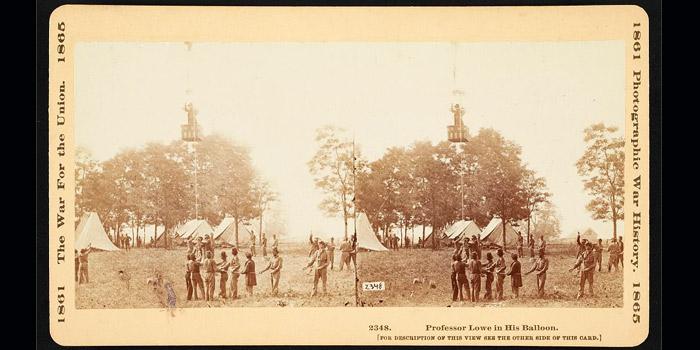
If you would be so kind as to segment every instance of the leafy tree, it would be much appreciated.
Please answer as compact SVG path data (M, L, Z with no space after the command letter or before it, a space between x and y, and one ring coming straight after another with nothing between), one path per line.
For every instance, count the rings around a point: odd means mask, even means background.
M543 203L548 202L548 200L551 195L547 190L546 182L543 177L537 177L534 171L527 169L522 179L523 183L522 182L523 191L526 201L526 205L525 209L527 214L527 238L532 239L530 228L531 228L531 222L533 215L535 215L539 208Z
M307 164L314 179L315 185L325 193L325 197L318 207L329 216L342 215L344 226L344 237L348 239L348 223L353 207L354 181L353 174L362 172L363 164L358 147L354 147L353 142L344 137L345 130L331 126L325 126L316 130L316 141L319 147L312 159ZM354 148L355 158L360 161L353 160L353 148Z
M592 198L585 208L591 213L593 219L611 221L613 225L613 238L617 238L617 222L624 219L624 139L616 134L619 128L612 126L606 126L602 122L590 126L584 130L584 140L587 144L587 148L576 164L579 175L583 177L584 189Z
M277 200L277 193L271 190L270 185L267 181L260 179L255 179L253 186L253 196L255 200L254 205L254 209L259 220L259 238L261 245L265 234L263 231L263 214L268 208L271 202Z
M503 223L503 241L506 242L506 223L514 224L518 221L527 218L527 197L522 186L525 170L520 158L521 150L519 146L507 140L494 129L481 129L478 135L471 140L472 150L478 158L478 164L475 174L475 185L479 194L484 198L484 204L489 213L502 219Z

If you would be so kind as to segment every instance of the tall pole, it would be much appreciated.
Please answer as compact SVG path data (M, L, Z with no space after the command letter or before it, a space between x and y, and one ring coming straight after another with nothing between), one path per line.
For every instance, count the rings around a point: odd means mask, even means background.
M355 137L353 132L352 151L352 164L353 186L353 228L354 232L353 237L353 254L356 256L353 260L354 267L355 289L355 303L357 307L359 305L358 288L359 280L357 272L357 218L356 214L357 210L356 205L356 177L355 154Z
M193 143L194 155L194 177L195 185L194 183L195 193L195 219L196 221L199 217L198 212L198 181L197 177L198 173L198 163L197 152L196 143Z

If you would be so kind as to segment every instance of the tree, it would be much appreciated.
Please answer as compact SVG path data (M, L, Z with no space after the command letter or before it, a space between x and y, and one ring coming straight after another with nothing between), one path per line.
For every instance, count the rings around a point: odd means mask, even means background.
M220 221L223 217L230 216L234 218L235 228L235 242L238 246L239 234L238 230L240 222L254 218L257 214L255 207L256 199L253 186L256 174L251 161L248 149L235 143L227 138L219 135L209 135L197 144L199 177L202 181L200 198L205 199L202 204L202 215L210 221Z
M617 220L624 220L624 138L615 135L619 128L612 126L606 126L602 122L590 126L584 130L584 141L588 146L576 164L579 175L583 177L584 189L592 198L585 208L591 213L593 219L611 221L613 225L613 238L617 239Z
M523 179L523 192L526 200L527 228L527 239L532 239L530 228L533 215L537 212L541 204L546 203L551 194L545 190L547 189L545 179L541 177L537 177L534 171L530 170L526 170Z
M543 202L541 208L537 211L533 217L533 229L536 235L544 236L548 240L552 240L557 238L561 235L560 222L559 216L556 211L556 207L550 202Z
M84 212L84 202L83 185L86 178L100 171L98 162L92 159L92 156L89 150L83 147L76 147L75 160L75 215L76 219L80 218Z
M316 130L316 141L319 148L313 157L307 164L314 179L315 185L324 192L325 197L318 207L331 217L341 214L344 222L344 237L348 239L348 221L350 217L350 211L353 207L354 183L353 175L362 171L363 163L360 158L359 148L355 147L353 142L349 141L344 135L344 130L331 126L325 126ZM353 160L353 150L357 161Z
M415 210L419 223L425 225L428 220L433 231L431 244L434 250L438 247L438 232L458 216L459 207L455 198L459 192L457 187L458 177L450 165L451 159L454 159L454 151L448 142L442 142L434 146L429 142L416 142L410 148L409 155L413 162L411 185L414 189L416 201Z
M514 224L519 220L527 218L527 198L522 185L524 176L526 171L520 159L521 148L512 142L507 140L494 129L481 129L476 137L470 142L471 150L478 158L478 165L475 174L475 182L479 195L483 197L485 207L491 215L502 219L503 225L503 241L506 242L506 227L508 223Z
M258 238L261 245L265 234L263 231L263 216L264 212L268 209L269 204L277 199L277 193L271 190L268 182L261 179L256 179L253 186L253 190L255 201L255 207L254 209L258 216L259 220L259 236Z

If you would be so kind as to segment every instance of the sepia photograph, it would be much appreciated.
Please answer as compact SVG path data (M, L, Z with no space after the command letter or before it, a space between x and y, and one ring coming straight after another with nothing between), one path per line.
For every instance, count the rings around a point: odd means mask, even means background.
M49 333L54 342L63 346L266 345L632 346L644 342L650 332L650 301L659 298L650 278L656 236L652 237L650 167L649 16L637 6L400 7L63 6L56 9L49 18L48 287Z
M279 306L622 307L624 227L624 45L620 40L558 43L218 43L196 42L144 43L80 43L76 48L75 259L77 308L232 307Z

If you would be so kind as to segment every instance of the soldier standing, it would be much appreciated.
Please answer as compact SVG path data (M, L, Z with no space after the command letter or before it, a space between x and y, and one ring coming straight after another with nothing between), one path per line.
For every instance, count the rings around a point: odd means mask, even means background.
M327 253L325 249L325 244L323 241L319 241L319 249L315 253L313 259L309 262L305 268L309 268L313 266L315 270L313 291L311 296L316 296L317 294L318 283L320 279L322 281L323 293L326 294L327 292L327 275L328 257Z
M318 244L319 240L318 237L314 238L312 233L309 237L310 250L308 255L309 257L313 256L318 249Z
M473 302L478 302L479 298L481 278L481 263L478 259L477 260L478 256L477 252L472 252L469 260L467 263L467 270L469 274L468 276L470 284L471 291L470 292L470 300Z
M573 271L573 270L583 264L583 269L580 276L579 292L576 299L583 297L586 280L589 284L589 291L591 296L594 296L593 287L594 275L595 267L596 263L592 245L589 241L586 245L586 251L583 255L578 258L576 264L568 271Z
M194 255L188 252L187 257L187 261L185 265L186 270L185 279L186 281L187 299L189 302L192 298L193 290L193 286L191 278L191 274L190 261L194 260Z
M350 253L352 249L351 245L347 238L344 238L343 241L340 246L341 254L341 263L340 270L341 272L346 265L349 271L350 269Z
M194 299L199 301L198 290L202 296L206 297L203 286L203 281L200 273L200 269L201 263L197 261L195 255L191 253L190 257L190 261L188 263L188 270L190 271L191 281L192 286L194 294Z
M492 285L494 278L494 271L496 264L493 259L491 252L487 252L486 256L487 262L483 269L486 277L485 286L486 291L484 297L485 300L490 300L493 298L492 291Z
M206 251L206 258L203 263L205 270L205 301L213 301L214 296L215 282L215 275L217 271L217 266L215 260L213 259L213 255L210 251Z
M508 273L511 277L511 285L513 294L515 298L519 298L519 288L522 287L521 265L518 259L518 254L511 254L512 262L511 261L510 269ZM539 254L544 254L544 250L540 250Z
M541 235L540 238L540 243L538 249L544 252L546 249L546 243L543 235Z
M218 265L218 271L220 274L220 291L219 296L222 300L227 298L227 289L228 271L230 264L227 260L227 256L225 251L222 251L220 255L222 260Z
M506 276L506 263L504 257L504 252L500 247L497 252L498 258L495 265L495 271L497 279L496 282L496 296L498 300L503 300L504 285L504 281Z
M273 237L272 248L278 248L279 250L279 242L276 234L273 234Z
M265 269L260 272L260 274L264 273L265 271L270 270L271 282L271 296L278 296L278 289L281 272L283 261L281 257L279 256L279 252L277 248L272 248L272 254L273 256L268 265Z
M528 237L528 245L530 252L531 259L535 257L535 247L534 236L531 234L529 234Z
M87 248L80 249L79 260L79 284L85 283L89 283L88 257L91 251L91 244L89 244Z
M469 287L467 280L466 271L466 266L459 255L453 255L452 259L453 261L451 265L452 269L451 279L453 292L453 296L452 300L457 301L458 296L460 301L463 301L464 299L463 289L466 288L466 292L468 295L470 294Z
M329 256L330 270L333 270L334 268L334 253L336 246L335 248L334 238L332 237L331 236L330 241L327 246L328 256Z
M74 261L75 267L74 265L75 275L75 281L78 282L79 280L79 271L80 263L79 254L77 249L75 249L74 252Z
M619 246L615 238L614 237L608 248L609 254L608 271L609 273L614 265L616 273L618 270L619 248Z
M265 235L263 234L262 233L261 245L262 253L263 257L267 257L267 239Z
M596 263L598 266L598 272L601 272L602 266L603 245L602 240L603 239L599 238L597 243L594 248L596 259Z
M624 250L623 237L621 236L619 236L618 243L618 260L620 263L621 267L625 268L624 267L624 257L623 259Z
M240 268L240 264L238 256L238 248L234 247L231 252L232 256L231 257L231 261L229 262L230 284L230 299L237 299L238 297L237 293L238 289L238 283L240 272L239 274Z
M252 256L256 256L256 237L254 233L252 232L251 231L250 238L250 252Z
M538 297L543 298L545 293L544 291L546 279L546 271L547 273L549 263L547 258L545 256L543 251L540 251L539 255L535 263L531 269L525 273L527 275L534 271L536 272L536 278Z
M246 278L246 289L248 296L253 296L253 289L257 284L255 269L255 264L252 258L252 254L253 253L249 252L245 254L247 259L245 263L243 272Z
M524 240L521 234L518 234L517 243L517 254L520 256L524 256L523 253L523 242Z

